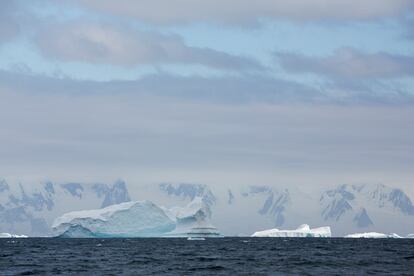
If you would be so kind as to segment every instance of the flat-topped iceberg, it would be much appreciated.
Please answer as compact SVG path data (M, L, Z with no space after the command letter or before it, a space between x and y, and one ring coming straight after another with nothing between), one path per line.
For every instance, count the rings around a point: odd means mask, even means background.
M26 238L29 236L23 235L18 235L7 233L0 233L0 238Z
M52 227L55 234L62 237L151 237L160 236L167 232L172 231L175 227L175 222L169 218L161 208L149 201L138 201L136 202L128 202L109 206L102 209L72 212L63 215L55 220Z
M285 230L273 229L255 232L252 236L253 237L322 237L326 238L327 237L331 237L331 231L330 227L323 227L315 228L311 229L309 225L305 224L303 224L296 229L294 230Z
M407 238L413 238L414 240L414 234L410 234L405 237Z
M346 235L345 238L403 238L397 234L394 233L388 234L373 232L368 232L364 233L358 233Z
M55 220L52 227L55 234L60 237L77 238L100 237L183 237L196 236L209 237L220 236L218 230L209 223L210 211L207 205L203 202L201 198L196 198L185 208L176 207L169 209L160 207L149 201L144 201L130 202L112 205L102 209L73 212L67 213Z

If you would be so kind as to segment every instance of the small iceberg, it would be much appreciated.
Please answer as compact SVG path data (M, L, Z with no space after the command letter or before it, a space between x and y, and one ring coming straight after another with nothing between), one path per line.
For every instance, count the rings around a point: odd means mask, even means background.
M414 234L410 234L406 236L406 238L410 238L414 239Z
M330 227L323 227L315 228L311 229L309 225L305 224L303 224L296 229L294 230L285 230L273 229L255 232L252 236L253 237L299 237L297 238L302 237L300 238L306 237L327 238L331 237L331 231Z
M365 233L358 233L346 235L345 238L402 238L402 237L395 233L388 234L373 232L367 232Z
M187 240L192 241L203 241L206 239L202 237L188 237Z
M28 236L24 235L18 235L7 233L0 233L0 238L28 238Z

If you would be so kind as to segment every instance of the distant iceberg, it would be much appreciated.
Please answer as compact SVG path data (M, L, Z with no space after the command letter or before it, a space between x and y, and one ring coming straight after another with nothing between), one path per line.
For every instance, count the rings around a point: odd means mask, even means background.
M414 240L414 234L410 234L405 237L407 238L413 238Z
M345 238L403 238L397 234L393 233L389 234L386 234L374 232L368 232L366 233L358 233L346 235Z
M176 207L169 209L160 207L149 201L128 202L110 206L102 209L73 212L65 214L55 220L52 227L55 234L60 237L74 238L103 237L191 237L208 237L221 236L216 228L209 223L210 211L207 205L203 202L201 198L195 198L186 208Z
M24 235L18 235L7 233L0 233L0 238L28 238L28 236Z
M304 224L300 226L295 230L285 230L273 229L256 232L251 236L254 237L325 237L323 238L331 237L331 231L330 227L323 227L311 229L309 225L305 224Z

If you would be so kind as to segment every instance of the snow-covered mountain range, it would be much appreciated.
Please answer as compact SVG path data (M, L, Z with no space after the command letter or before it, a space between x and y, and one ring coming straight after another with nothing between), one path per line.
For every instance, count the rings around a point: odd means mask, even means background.
M55 184L49 181L35 184L22 184L12 185L3 179L0 182L0 232L19 233L33 236L46 236L51 234L51 225L55 218L67 212L95 208L102 208L114 204L130 201L130 197L125 182L118 181L111 185L99 183L92 184L70 183Z
M0 180L0 232L5 232L39 236L50 235L53 220L66 212L100 208L132 200L149 200L168 208L175 206L185 206L197 197L201 197L211 211L212 222L224 235L250 235L259 230L275 228L293 229L306 222L313 227L324 226L331 226L333 236L342 236L350 233L375 231L388 233L394 232L404 235L414 232L414 206L410 198L402 190L379 184L353 185L342 185L323 190L311 189L307 192L296 187L266 186L255 185L247 186L210 186L201 184L179 183L164 183L138 186L133 184L129 186L123 181L119 180L112 184L94 183L56 183L48 181L35 184L11 184L4 180Z

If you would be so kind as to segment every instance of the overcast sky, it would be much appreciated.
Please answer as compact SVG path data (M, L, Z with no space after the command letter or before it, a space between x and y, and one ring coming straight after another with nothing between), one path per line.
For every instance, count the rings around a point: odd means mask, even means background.
M414 1L408 0L290 0L220 0L174 0L170 1L152 0L104 0L22 1L2 0L0 6L0 176L20 179L45 178L64 180L99 180L123 178L132 183L181 181L211 184L229 183L260 184L333 185L345 183L380 183L402 187L414 196Z

